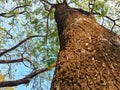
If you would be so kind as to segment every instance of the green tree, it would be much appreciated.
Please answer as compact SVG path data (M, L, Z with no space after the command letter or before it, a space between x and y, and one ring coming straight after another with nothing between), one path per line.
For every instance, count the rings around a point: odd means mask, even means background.
M120 22L119 15L120 17L120 9L119 11L120 4L119 0L114 1L108 0L70 0L67 2L64 0L63 4L61 0L33 0L21 0L17 1L13 0L1 0L1 5L0 10L1 8L0 19L1 22L0 27L0 56L1 72L5 74L9 81L4 81L0 82L0 87L15 86L22 84L26 84L34 89L45 90L51 87L46 88L45 80L51 82L53 73L52 69L55 65L56 68L54 78L52 84L51 90L56 90L61 89L67 90L68 87L76 90L79 89L87 90L87 88L94 90L95 89L107 90L108 86L113 85L111 87L117 90L114 85L119 89L119 78L115 76L118 75L119 77L119 72L117 72L119 63L116 65L117 61L118 62L120 57L119 54L120 41L119 36L115 33L119 32ZM78 45L75 43L80 41L84 41ZM58 61L56 65L58 51L59 51ZM76 76L78 72L80 69L79 77ZM106 73L104 72L108 72L105 77L102 73ZM76 22L77 26L73 23L74 19ZM105 78L108 77L108 79L103 79L102 74ZM90 42L89 38L92 38L92 41ZM115 69L111 68L115 65ZM80 85L78 81L76 81L80 79ZM106 82L110 80L114 82ZM105 87L99 87L103 85ZM55 16L53 15L55 11ZM55 25L57 21L57 26ZM60 46L60 51L58 50ZM115 59L116 61L111 61ZM116 78L118 80L115 82ZM70 85L73 83L75 85ZM107 30L107 28L111 30ZM105 26L106 28L102 27ZM94 52L93 47L95 50ZM90 67L87 69L85 68Z

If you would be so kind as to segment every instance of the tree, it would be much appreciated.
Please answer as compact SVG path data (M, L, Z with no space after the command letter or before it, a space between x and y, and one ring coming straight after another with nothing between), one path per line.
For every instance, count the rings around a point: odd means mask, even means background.
M15 75L11 69L13 64L16 68L20 64L22 64L22 68L29 68L29 72L24 74L27 75L21 79L0 82L0 87L12 86L16 86L22 84L28 84L32 79L33 87L39 88L37 90L43 89L40 83L45 77L45 73L44 72L50 70L55 66L56 69L55 72L51 87L51 90L58 90L65 89L63 90L71 89L80 90L78 89L85 90L92 89L92 90L96 89L105 90L109 89L113 90L119 90L119 62L120 56L119 58L120 46L120 36L111 31L116 30L120 27L119 24L119 18L114 20L108 16L106 16L109 11L107 4L106 6L107 1L83 0L83 3L79 1L74 0L69 2L75 4L80 7L85 5L87 11L77 8L71 8L65 0L63 0L63 4L58 1L60 0L56 0L57 4L53 4L48 1L44 0L34 0L36 1L28 0L23 1L15 1L14 7L9 7L11 8L8 12L4 12L0 14L2 23L7 18L7 22L10 25L6 28L4 24L1 28L1 34L2 33L0 37L2 38L0 44L1 52L0 54L1 58L0 63L9 65L8 70L1 73L9 72L6 77L10 76L11 79ZM98 15L97 20L105 17L114 23L110 31L105 28L97 23L93 15ZM57 35L57 31L55 28L55 24L53 20L54 16L53 12L55 7L55 19L57 23L58 34L60 41L60 49L56 66L55 64L57 53L59 48L59 44ZM115 1L116 5L119 7L119 1ZM12 2L6 1L2 1L2 3L10 3ZM120 10L115 9L118 14ZM112 25L109 23L104 24L106 25L110 24L109 27ZM9 38L12 43L11 45L9 42ZM86 6L87 1L89 7ZM103 21L107 21L104 18ZM34 7L36 5L39 7ZM41 20L41 15L43 17ZM38 41L38 36L40 38ZM17 70L21 69L18 68ZM17 42L14 41L17 40Z
M53 83L51 87L51 90L109 90L107 89L114 90L119 90L120 88L120 78L117 76L120 76L119 69L120 71L120 66L118 62L120 61L120 36L119 36L114 33L109 31L105 28L102 25L101 27L89 13L89 15L75 9L69 7L66 3L62 3L62 4L56 6L56 10L55 15L58 29L59 33L60 43L60 49L58 57L58 62L57 62L55 74L53 79ZM115 41L116 40L117 41L113 42L113 37Z

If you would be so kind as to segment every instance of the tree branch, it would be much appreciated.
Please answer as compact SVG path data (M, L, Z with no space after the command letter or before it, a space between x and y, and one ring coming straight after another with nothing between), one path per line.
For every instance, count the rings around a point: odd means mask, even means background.
M67 5L67 0L63 0L63 3Z
M31 79L37 75L46 71L49 71L49 68L42 68L44 69L37 70L23 78L18 80L8 81L6 81L0 82L0 87L5 87L16 86L22 84L28 84L31 80Z
M52 6L53 5L55 5L51 3L46 0L39 0L42 1Z
M3 16L7 13L0 13L0 16Z
M0 16L7 17L11 17L16 15L4 16L9 13L10 11L8 13L7 12L5 13L0 13ZM16 7L12 10L11 11L15 11L16 9L21 8L28 6L30 5L24 5L22 6L18 6ZM23 11L21 12L18 13L21 14L25 12L26 11Z
M35 37L46 37L42 35L34 35L32 36L31 36L23 40L16 45L11 48L7 50L5 50L5 51L0 53L0 56L4 55L6 53L15 49L28 40Z
M6 13L3 17L11 18L10 17L16 16L15 12L14 14L10 15L7 16ZM18 14L22 14L26 12L27 11L21 11L23 12L19 12Z
M23 8L27 6L31 6L29 5L22 5L24 6L19 6L15 7L12 11L17 10L15 9Z
M0 64L13 63L24 62L22 61L26 58L19 58L21 59L11 60L0 60Z
M119 18L114 20L115 19L113 19L108 16L103 16L113 22L113 27L112 25L111 32L113 30L114 26L116 26L120 27L120 25L116 24L116 21L120 19ZM93 15L100 15L100 13L96 13L98 12L94 13L93 11Z

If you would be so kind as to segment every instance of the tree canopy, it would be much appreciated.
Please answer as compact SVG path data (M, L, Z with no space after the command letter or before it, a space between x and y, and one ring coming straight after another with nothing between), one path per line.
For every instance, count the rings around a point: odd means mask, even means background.
M55 4L56 5L64 1L60 0L1 0L0 3L0 74L2 78L7 78L2 81L1 77L0 80L0 87L14 86L22 84L26 84L27 85L29 90L30 90L31 87L33 90L49 90L51 81L53 76L55 63L57 59L57 55L59 50L59 45L58 32L56 27L56 23L54 19ZM81 10L81 9L90 14L93 15L98 22L99 23L110 30L115 32L119 34L120 26L120 0L110 1L112 0L67 0L67 4L71 7Z

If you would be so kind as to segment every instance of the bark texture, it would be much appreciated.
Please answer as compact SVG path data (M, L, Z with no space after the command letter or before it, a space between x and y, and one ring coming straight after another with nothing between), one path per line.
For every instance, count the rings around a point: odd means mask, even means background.
M120 90L120 36L116 35L115 33L111 32L102 26L98 24L92 16L87 14L86 15L76 9L73 9L64 4L60 4L56 6L55 17L57 24L59 34L60 44L60 49L58 57L58 59L54 76L53 81L51 86L51 90Z

